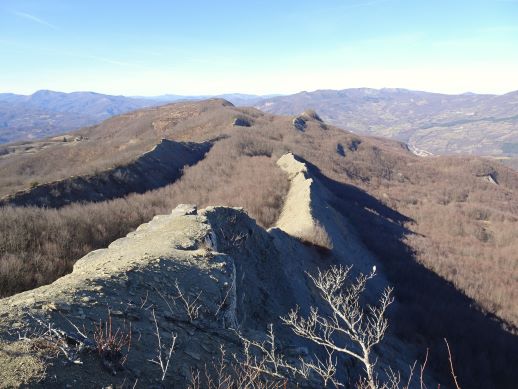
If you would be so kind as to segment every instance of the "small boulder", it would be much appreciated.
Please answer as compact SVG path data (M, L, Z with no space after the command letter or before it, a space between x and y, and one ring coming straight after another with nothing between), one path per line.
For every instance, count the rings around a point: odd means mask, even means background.
M233 126L251 127L251 123L249 119L242 117L236 117L233 122Z
M197 213L197 206L193 204L178 204L177 207L172 210L171 214L177 216L192 215L196 215Z
M353 139L349 144L348 147L350 151L355 151L357 150L359 145L361 144L361 140L357 139Z
M336 146L336 150L339 155L343 157L345 157L346 153L345 154L345 150L342 144L340 143L339 142Z
M306 121L303 117L299 116L293 119L293 124L296 129L303 132L307 126Z

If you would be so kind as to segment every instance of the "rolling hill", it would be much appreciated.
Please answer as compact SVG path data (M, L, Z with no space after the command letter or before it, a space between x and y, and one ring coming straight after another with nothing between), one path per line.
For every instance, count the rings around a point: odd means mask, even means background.
M132 97L104 95L90 92L65 93L48 91L39 91L29 96L25 96L6 93L0 95L0 143L46 138L53 135L63 134L79 128L96 124L112 116L146 107L156 106L176 101L195 101L211 98L223 98L238 106L253 106L266 112L285 115L295 115L307 109L315 109L326 122L354 133L392 138L407 143L415 153L426 155L468 154L494 157L512 166L518 166L518 91L502 95L484 95L469 93L458 95L448 95L400 89L361 89L321 90L284 96L274 95L260 96L235 93L216 96L165 95L152 97Z

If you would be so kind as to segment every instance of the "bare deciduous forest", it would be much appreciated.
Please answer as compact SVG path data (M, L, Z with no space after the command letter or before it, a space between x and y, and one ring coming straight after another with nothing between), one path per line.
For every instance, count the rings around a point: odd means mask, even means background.
M295 128L291 117L276 117L251 109L238 109L226 106L210 106L199 115L168 125L167 120L162 124L170 139L200 141L218 138L213 147L198 164L185 168L181 178L168 186L149 192L98 203L78 203L57 209L42 209L31 207L4 207L0 209L0 295L6 296L50 282L71 271L74 262L90 251L107 245L158 214L169 213L178 203L194 203L201 207L209 205L241 206L264 227L273 226L280 213L289 186L288 177L274 164L281 155L290 151L308 161L330 191L339 186L335 192L342 214L352 222L365 244L386 263L386 269L396 287L396 298L410 299L408 315L395 324L395 330L407 334L422 334L440 345L444 331L456 336L456 330L447 329L442 319L455 314L457 301L423 310L431 297L425 295L425 285L418 285L412 276L413 268L405 264L402 257L423 265L448 281L488 312L496 315L512 326L518 324L518 297L516 255L518 251L518 204L514 193L518 190L518 174L497 162L471 157L416 157L401 143L374 138L360 137L326 125L317 118L305 115L306 127L302 130ZM504 363L498 353L498 344L485 338L484 330L470 327L485 347L495 347L486 353L493 359L486 364L489 374L493 366ZM233 119L239 114L249 120L251 127L232 126ZM174 116L175 105L157 109L162 117ZM469 350L469 346L456 350L460 358L467 357ZM461 374L469 374L469 364L459 367ZM388 210L386 215L379 214L378 202ZM437 321L428 320L435 311ZM442 354L435 348L437 359Z
M204 205L227 205L244 207L263 226L273 225L281 209L288 186L287 178L275 165L275 160L286 151L293 151L316 166L329 178L358 186L409 218L406 227L413 232L405 235L405 242L414 249L418 260L453 283L489 311L513 323L518 323L516 254L518 250L518 205L511 194L518 186L518 178L515 172L492 161L468 157L444 157L420 158L413 155L397 143L373 138L362 139L325 125L308 115L308 129L303 132L294 129L289 118L275 118L255 110L208 105L193 117L184 114L200 111L195 103L193 108L180 104L152 111L154 115L173 118L167 132L178 140L204 140L227 134L228 139L219 140L201 163L185 169L183 177L169 186L147 193L95 204L75 204L61 209L1 208L0 275L3 279L1 294L6 295L48 282L69 271L73 262L90 250L104 246L159 213L166 213L180 202ZM252 127L232 127L229 123L236 112L255 123ZM111 122L103 126L104 135L118 140L122 135L106 135L106 128ZM145 127L147 123L142 120L139 124ZM496 183L489 182L494 176Z

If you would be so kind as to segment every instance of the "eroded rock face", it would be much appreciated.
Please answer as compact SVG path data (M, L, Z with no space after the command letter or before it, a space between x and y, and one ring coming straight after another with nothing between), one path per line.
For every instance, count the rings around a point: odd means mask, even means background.
M146 191L162 187L173 182L181 176L182 167L193 165L202 159L212 146L211 142L198 143L186 142L177 142L163 139L160 143L128 164L116 167L90 175L84 176L71 177L58 181L40 184L30 189L18 192L0 199L0 205L31 206L58 208L76 202L97 202L125 196L130 193L142 193Z
M236 117L233 122L233 126L249 127L253 124L251 122L248 118L240 117Z
M298 116L293 119L293 126L298 130L303 132L306 128L307 127L306 120L302 117Z
M192 369L201 369L215 357L223 344L229 354L243 350L234 330L240 328L255 338L262 338L269 322L280 326L279 316L286 314L300 299L310 301L310 291L304 282L294 287L288 278L277 246L284 247L291 245L304 249L300 243L287 235L274 237L238 208L211 207L198 211L194 205L179 205L171 214L157 216L125 237L115 241L107 248L94 251L77 261L72 272L51 284L0 300L0 349L20 348L20 357L34 354L23 351L17 337L24 334L35 335L46 331L48 325L74 341L79 341L92 350L76 356L81 365L70 363L62 355L49 366L41 385L45 387L72 385L76 387L99 387L121 382L125 378L146 387L153 385L162 376L158 366L150 362L157 354L157 325L164 348L171 340L172 333L178 336L166 383L175 387L187 387ZM95 350L94 335L96 325L106 323L111 316L113 329L128 332L131 324L133 344L126 363L121 371L104 366ZM308 346L284 328L280 328L284 343L291 350L307 350ZM43 369L28 369L22 382L34 382ZM9 366L0 369L10 369L22 360L14 357ZM89 338L84 340L78 329Z
M322 178L316 168L292 153L287 153L277 160L277 165L288 174L290 181L290 187L280 216L275 227L292 237L294 237L303 242L325 249L331 257L335 257L337 262L347 265L353 265L356 270L365 273L369 273L373 266L383 267L377 258L367 249L356 235L354 228L342 214L332 206L338 201L321 182ZM382 276L378 276L376 281L377 285L370 285L374 295L379 292L386 283Z
M177 334L176 371L172 381L179 385L186 384L188 369L208 360L224 341L217 334L231 335L230 328L237 328L236 271L233 258L227 254L218 252L216 238L206 216L197 214L195 207L183 205L177 208L169 215L157 216L124 238L114 241L108 248L94 251L77 261L72 273L59 279L54 283L1 300L0 315L0 338L15 340L10 335L12 328L17 328L16 333L43 331L40 323L51 323L53 327L72 333L77 332L71 323L80 328L85 327L85 333L93 332L94 323L105 322L111 314L114 328L132 327L133 339L138 332L138 342L134 340L136 351L131 353L125 371L130 377L137 370L151 382L159 375L156 366L148 362L155 357L157 341L153 312L165 344L172 333ZM75 374L79 379L87 369L82 370L72 367L69 374L58 375L58 381L45 381L49 385L61 384ZM101 372L91 383L109 383L112 376ZM194 316L190 317L184 299L200 307ZM247 217L242 211L234 210L235 218ZM218 209L203 214L219 213ZM84 363L89 364L89 356Z
M287 173L291 182L290 188L280 217L276 224L276 226L290 235L326 248L332 248L332 243L324 227L319 223L318 219L314 214L316 207L315 202L323 201L322 197L315 193L314 180L309 173L306 164L296 158L293 154L289 153L283 156L277 161L277 165Z

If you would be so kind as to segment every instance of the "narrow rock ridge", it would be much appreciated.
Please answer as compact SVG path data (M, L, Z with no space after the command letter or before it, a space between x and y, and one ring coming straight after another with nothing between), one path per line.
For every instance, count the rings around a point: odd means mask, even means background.
M33 188L21 191L0 199L0 205L12 205L23 206L32 205L42 207L58 208L74 202L97 202L124 196L130 193L140 193L167 185L179 178L181 174L181 169L186 165L193 165L203 158L212 146L212 142L197 143L187 142L177 142L163 139L160 143L128 164L85 176L73 176L62 180L38 185Z
M283 340L282 347L312 351L312 345L308 345L281 324L280 317L299 304L305 313L313 299L311 288L304 276L304 271L316 271L311 252L299 241L280 231L270 233L261 227L240 208L210 207L200 210L191 205L180 205L167 215L158 215L126 236L113 242L106 248L93 251L77 261L72 272L50 284L0 300L0 363L17 365L22 359L12 358L3 359L3 351L25 347L18 339L28 334L40 333L46 329L41 323L52 326L73 338L77 336L76 326L93 339L94 326L112 317L114 329L130 324L136 341L125 368L125 376L145 387L151 387L159 376L156 365L148 362L156 357L156 337L155 314L164 345L172 333L179 335L167 383L173 387L186 388L192 368L203 369L205 364L210 362L222 345L232 354L243 350L233 329L239 328L253 338L263 339L268 323L273 323ZM99 387L116 381L109 372L99 368L99 359L88 353L80 356L84 365L69 365L65 370L60 360L48 368L46 377L42 382L43 387L62 387L74 380L86 383L79 388ZM181 292L186 300L200 308L194 319L189 317ZM20 358L32 355L20 349ZM31 382L42 377L28 377ZM96 370L95 378L88 374Z
M284 231L283 232L304 242L324 249L341 263L354 266L355 270L365 273L369 273L375 265L380 270L382 265L377 257L366 248L345 215L333 207L338 201L325 184L317 169L300 157L288 152L277 161L277 165L288 174L291 184L280 216L274 228ZM372 295L376 296L387 283L386 279L381 275L376 278L376 285L371 287Z
M292 236L325 248L331 249L333 244L326 230L322 225L314 214L315 209L326 205L315 203L326 201L316 193L319 189L315 187L314 179L308 171L307 165L291 153L283 155L277 162L277 165L288 174L290 182L290 187L280 216L275 226Z
M216 251L215 237L204 213L219 211L214 208L205 209L199 214L194 206L179 205L170 215L159 215L126 236L113 242L106 248L93 251L77 261L71 274L61 277L53 283L3 299L0 309L4 316L17 315L28 310L36 313L58 311L71 312L83 305L103 306L121 310L126 308L121 301L134 299L141 289L146 290L170 291L177 280L187 294L202 281L205 296L201 302L213 311L218 311L217 317L235 318L235 312L226 312L230 309L235 309L235 269L232 257ZM216 306L217 297L230 295L230 299L224 308ZM222 320L220 326L225 327ZM212 297L215 301L209 302Z

